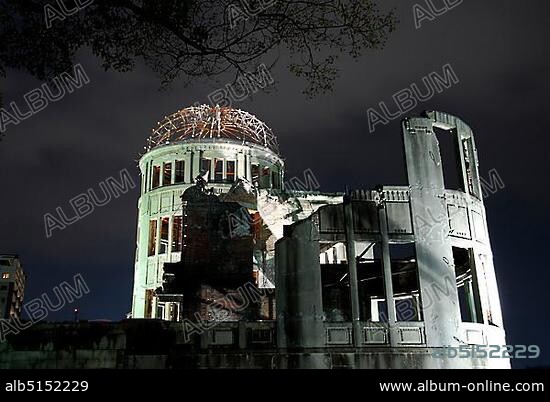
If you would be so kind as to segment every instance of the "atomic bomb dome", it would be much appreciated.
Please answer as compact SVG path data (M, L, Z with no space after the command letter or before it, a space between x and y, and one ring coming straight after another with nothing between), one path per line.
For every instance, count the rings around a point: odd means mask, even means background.
M276 137L268 126L250 113L226 107L202 105L184 108L166 117L154 128L139 162L141 177L141 195L138 203L139 215L132 316L136 318L158 318L171 319L180 314L176 303L160 303L155 295L163 283L164 264L180 261L184 240L182 230L185 223L185 211L181 196L189 188L194 186L199 175L215 195L227 194L237 183L246 183L247 188L277 190L281 188L283 181L284 163L280 156Z
M185 108L164 118L153 131L153 133L149 139L147 149L150 150L157 146L176 142L205 139L221 139L239 142L244 145L248 143L260 145L270 149L278 154L279 150L276 137L268 126L253 115L245 111L226 107L202 105Z
M172 327L184 346L174 358L181 367L366 368L510 368L510 359L473 356L457 358L456 349L507 345L484 202L477 150L472 129L461 118L435 110L402 119L401 130L408 182L401 185L363 188L343 193L321 193L316 186L292 186L283 182L284 167L273 132L262 122L247 112L214 105L185 108L163 119L154 130L139 164L142 178L139 207L132 318L158 319L180 323ZM445 151L454 150L450 159Z

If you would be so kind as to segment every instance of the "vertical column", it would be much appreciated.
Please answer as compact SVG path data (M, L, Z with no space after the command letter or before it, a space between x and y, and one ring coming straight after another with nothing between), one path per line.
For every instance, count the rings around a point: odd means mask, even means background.
M143 195L145 193L146 183L146 175L143 170L140 171L141 175L141 193L139 194Z
M189 173L188 172L189 178L189 179L188 183L193 184L194 182L193 170L194 168L194 155L195 153L196 152L192 151L187 153L186 163L186 167L185 167Z
M155 253L155 258L156 264L158 267L158 258L160 247L160 242L162 219L160 216L155 218L157 223L156 224L156 232ZM155 272L157 272L156 269ZM155 276L158 277L158 276L159 275Z
M347 195L344 200L343 209L344 207L344 217L346 244L346 251L348 268L350 283L351 310L352 316L353 333L354 345L357 347L361 346L362 341L360 321L360 310L358 289L357 268L357 261L355 253L355 244L353 218L353 211L351 199Z
M151 162L147 162L145 165L145 172L146 176L145 187L145 192L148 192L150 188L151 178Z
M167 262L172 262L171 255L172 255L172 251L173 227L173 223L174 217L172 214L169 218L168 229L168 236L167 255Z
M388 322L390 342L390 346L397 346L397 341L398 337L396 324L397 320L395 306L391 265L391 259L389 243L389 238L387 226L387 219L385 205L384 203L383 207L379 207L378 210L379 225L381 237L381 243L382 261L387 310L388 314Z
M236 163L236 170L235 179L240 178L244 178L245 169L244 160L244 156L242 152L238 152L235 157Z
M247 180L252 181L251 166L252 161L251 160L251 155L247 153L245 161L246 177Z
M195 179L200 173L200 161L202 157L203 151L194 152L193 164L192 183L194 183Z
M171 183L174 183L175 185L176 179L175 181L176 173L176 160L181 160L181 157L176 156L176 159L172 161L171 162L172 167L171 172Z
M145 194L140 200L138 210L139 230L137 250L138 254L136 263L135 264L134 287L134 302L132 312L132 316L135 318L144 318L145 312L145 292L147 272L148 250L150 217L149 216L149 194Z
M475 299L472 281L472 279L469 279L463 284L467 300L469 312L470 312L472 322L478 322L477 319L477 315Z

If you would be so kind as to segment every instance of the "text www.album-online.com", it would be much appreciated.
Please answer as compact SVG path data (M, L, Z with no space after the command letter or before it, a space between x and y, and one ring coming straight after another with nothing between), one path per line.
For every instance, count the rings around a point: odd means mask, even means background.
M379 383L381 392L405 392L409 391L430 392L440 391L447 392L467 391L468 392L508 392L512 391L527 392L544 392L544 383L524 383L520 382L513 384L506 382L499 383L491 381L477 382L470 382L465 384L461 384L456 382L439 382L428 380L424 382L414 383L397 382L387 383Z

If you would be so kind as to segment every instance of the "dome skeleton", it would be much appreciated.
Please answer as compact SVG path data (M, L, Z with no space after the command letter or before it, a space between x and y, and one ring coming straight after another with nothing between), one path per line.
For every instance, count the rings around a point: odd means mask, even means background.
M266 147L279 154L279 149L276 137L268 126L253 115L244 111L227 107L201 105L201 106L185 108L167 117L159 123L148 140L147 151L161 145L192 139L209 139L216 138L234 140L244 143L253 143Z

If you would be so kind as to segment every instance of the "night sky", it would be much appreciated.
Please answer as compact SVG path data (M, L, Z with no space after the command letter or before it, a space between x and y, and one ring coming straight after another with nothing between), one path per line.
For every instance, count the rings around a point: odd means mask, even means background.
M324 191L341 191L348 188L372 188L378 184L406 185L399 119L368 133L367 110L383 102L395 108L391 95L415 83L420 84L423 77L450 63L460 82L418 106L414 112L436 109L460 116L473 128L479 154L481 176L487 179L489 171L496 168L506 187L485 200L504 317L509 344L540 345L542 357L536 361L514 361L516 367L550 365L550 314L548 308L550 273L548 262L549 193L548 178L550 107L550 45L550 4L547 0L511 1L464 0L460 5L432 21L424 20L420 29L414 29L413 4L426 4L421 0L380 1L382 8L396 7L401 22L384 50L368 52L356 62L342 56L338 65L341 70L333 92L310 100L301 93L306 83L288 73L284 55L270 73L276 81L269 93L261 92L232 106L252 112L276 132L286 164L287 177L302 176L304 170L311 168ZM177 82L161 91L158 76L140 63L132 73L104 72L97 59L84 50L77 59L90 78L90 83L16 126L10 124L0 145L0 171L2 175L0 203L0 251L20 254L28 277L26 300L52 293L53 287L81 272L91 292L76 303L48 316L52 320L71 320L73 306L79 306L82 319L122 319L131 308L137 210L138 187L94 211L90 215L46 239L43 216L59 207L71 215L70 199L91 188L99 191L99 183L127 168L139 184L136 159L156 122L166 115L196 102L207 103L207 95L232 79L228 76L216 81L203 80L187 87ZM42 83L20 72L9 71L2 88L5 106L12 101L24 107L23 95Z

